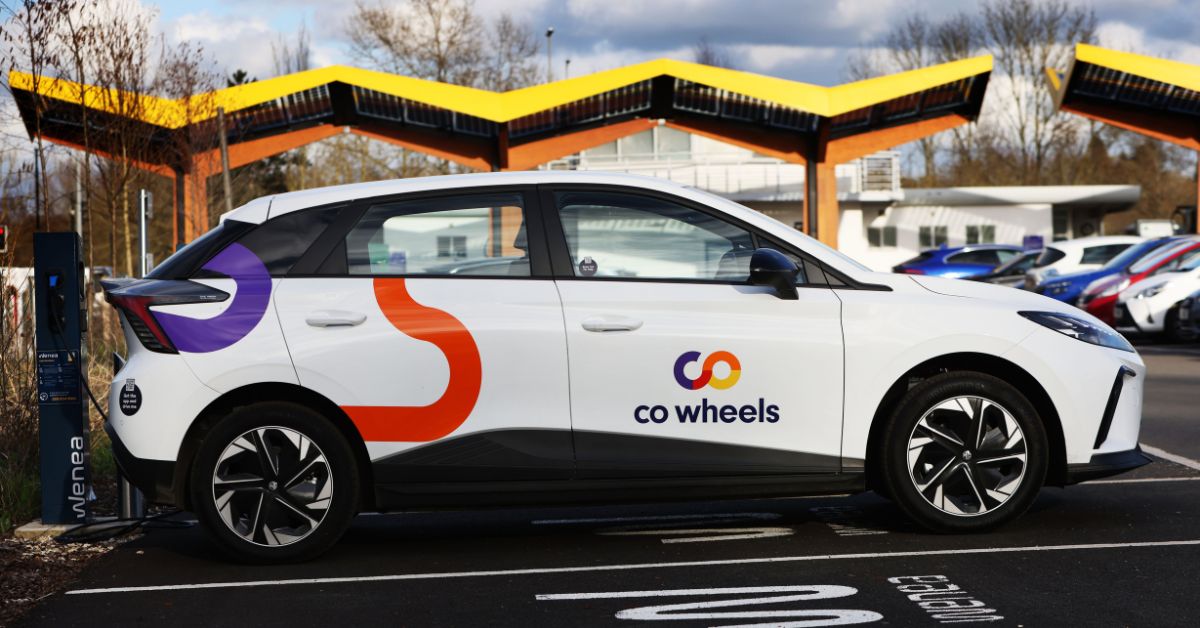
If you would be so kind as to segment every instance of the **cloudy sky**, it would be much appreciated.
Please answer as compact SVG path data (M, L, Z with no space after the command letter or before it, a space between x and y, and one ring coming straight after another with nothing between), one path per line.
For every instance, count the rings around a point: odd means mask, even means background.
M570 57L572 76L663 56L690 60L692 47L702 36L723 47L737 68L824 85L843 83L846 54L872 43L907 14L920 11L932 17L962 9L974 10L974 2L894 0L475 0L480 12L491 17L505 11L531 24L540 34L547 25L557 29L553 39L556 76L561 76L564 59ZM145 5L159 7L159 28L171 40L188 39L200 41L226 71L241 67L260 79L272 75L271 44L280 33L293 34L303 22L312 33L315 65L353 62L347 56L345 22L355 3L351 0L272 0L268 2L248 2L244 0L140 0ZM1200 64L1200 0L1094 0L1102 45Z

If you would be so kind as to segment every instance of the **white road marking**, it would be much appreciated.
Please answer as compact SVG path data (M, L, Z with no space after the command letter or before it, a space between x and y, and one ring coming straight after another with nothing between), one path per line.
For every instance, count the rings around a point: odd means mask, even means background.
M1184 466L1196 470L1200 470L1200 461L1195 460L1176 454L1165 451L1159 448L1142 443L1141 447L1144 452L1152 455Z
M117 587L72 590L65 593L71 595L212 589L317 584L380 582L488 577L619 571L645 569L700 567L732 565L891 558L1058 551L1186 546L1200 546L1200 539L1189 540L1007 547L815 555L789 556L677 562L619 564L566 567L556 567L383 575L373 576L310 578L248 581L235 581L164 585Z
M664 590L577 593L555 594L535 594L535 600L582 600L682 596L707 595L716 595L762 593L775 593L809 591L816 587L810 585L791 586L738 587Z
M782 517L777 513L747 512L745 513L718 513L696 514L620 517L581 518L535 520L530 523L534 525L604 524L615 523L624 523L686 521L719 519L726 520L750 519L769 520L778 519Z
M595 532L601 536L674 536L679 538L664 538L660 541L665 544L699 542L706 542L755 539L788 536L794 534L794 529L786 527L754 527L750 528L702 528L639 530L612 530Z
M1094 480L1081 483L1081 485L1127 484L1134 483L1174 482L1183 481L1200 481L1200 476L1190 476L1188 477L1143 478L1114 479L1110 480Z

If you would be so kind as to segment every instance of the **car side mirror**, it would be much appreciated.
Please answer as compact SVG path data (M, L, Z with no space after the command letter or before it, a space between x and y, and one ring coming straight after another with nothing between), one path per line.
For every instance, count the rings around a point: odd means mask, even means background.
M765 248L760 248L754 251L750 261L750 283L754 285L769 286L774 288L779 298L787 300L798 300L798 294L795 283L799 272L799 267L793 260L782 253L773 249Z

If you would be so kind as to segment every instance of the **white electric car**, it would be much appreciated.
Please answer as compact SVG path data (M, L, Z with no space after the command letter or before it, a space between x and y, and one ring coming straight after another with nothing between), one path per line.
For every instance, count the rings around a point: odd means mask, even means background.
M1118 235L1116 236L1094 236L1056 242L1045 247L1031 268L1026 272L1025 289L1033 290L1044 281L1056 276L1086 270L1099 268L1133 245L1142 242L1142 237Z
M1188 320L1190 313L1180 318L1180 304L1200 288L1200 252L1193 252L1183 256L1176 266L1172 264L1170 271L1157 274L1124 289L1118 296L1115 312L1116 328L1124 332L1162 334L1173 340L1191 340L1194 336L1192 321Z
M626 175L524 171L389 181L298 192L258 199L226 215L220 225L167 260L146 279L108 283L107 299L122 313L129 357L112 382L108 428L121 467L151 499L193 510L220 546L247 560L299 560L329 549L360 511L501 504L777 496L879 490L929 530L956 532L988 529L1022 514L1044 484L1063 485L1131 469L1147 462L1138 447L1144 365L1129 343L1102 322L1050 298L981 283L876 273L789 227L726 199L661 180Z

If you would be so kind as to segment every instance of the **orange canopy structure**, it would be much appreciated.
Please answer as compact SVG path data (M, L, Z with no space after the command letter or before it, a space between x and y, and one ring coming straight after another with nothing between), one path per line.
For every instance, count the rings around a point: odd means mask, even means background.
M1047 68L1047 75L1059 109L1197 151L1197 196L1200 205L1200 66L1108 49L1082 43L1076 45L1074 57L1069 67L1062 72Z
M434 155L481 171L526 169L663 124L806 166L805 231L835 246L838 226L835 165L972 121L978 115L993 63L989 55L832 87L823 87L756 74L671 60L658 60L502 93L342 66L306 71L220 90L184 101L125 94L17 72L10 73L10 84L31 137L37 128L46 140L81 148L85 106L89 126L100 129L123 110L138 112L122 119L146 137L148 149L125 158L138 167L175 178L176 244L189 241L210 227L205 181L221 168L215 134L196 131L212 129L217 108L225 110L230 167L239 167L346 131ZM170 146L194 145L197 137L215 139L191 151L170 150ZM97 151L112 159L114 149L92 141ZM33 106L34 83L41 96L41 106ZM111 104L119 101L136 105L122 109Z

